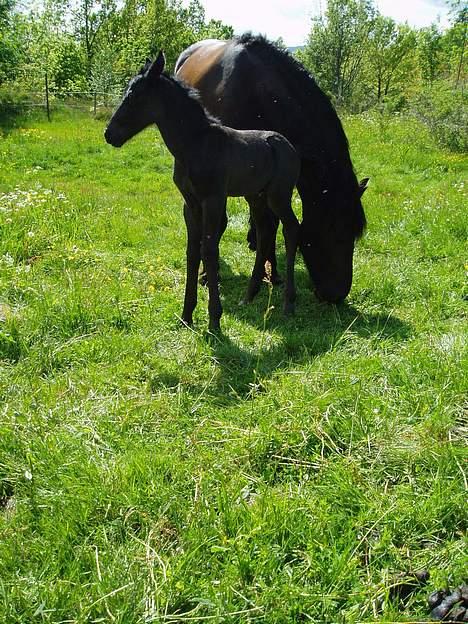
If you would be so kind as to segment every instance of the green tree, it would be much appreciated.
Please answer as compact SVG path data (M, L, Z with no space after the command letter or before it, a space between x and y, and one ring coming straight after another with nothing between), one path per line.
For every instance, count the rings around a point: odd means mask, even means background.
M231 39L234 35L234 31L233 27L226 24L219 20L211 19L205 26L203 30L203 38L224 39Z
M80 0L77 6L73 11L73 20L75 31L75 35L83 48L85 59L87 77L91 76L93 60L95 53L99 46L99 35L101 30L115 12L116 8L114 0Z
M115 64L116 73L124 82L142 65L148 56L153 56L162 48L165 53L169 70L173 67L178 56L183 49L198 40L206 38L227 38L233 35L232 28L215 19L206 23L205 11L199 0L192 0L185 8L176 0L125 0L123 7L112 19L111 29L113 33L110 44L117 53Z
M456 0L451 2L451 12L453 17L454 23L450 33L451 35L450 40L452 44L451 48L455 53L454 55L457 60L456 79L455 86L458 87L463 80L464 76L464 70L466 46L468 22L468 9L465 2L461 2L461 0Z
M431 85L440 75L442 64L441 54L442 48L442 34L437 25L433 24L430 27L424 28L419 31L418 43L419 59L423 81Z
M408 64L404 62L412 55L416 41L414 30L407 25L398 24L391 18L378 15L375 20L373 29L369 35L367 63L375 90L377 101L381 101L384 96L388 96L394 83L401 80L408 80L410 71Z
M21 51L21 46L18 36L18 32L15 26L19 21L13 12L14 6L14 0L0 0L0 84L7 79L13 78L16 73L20 59Z
M334 95L338 102L349 103L352 98L354 88L361 75L366 54L368 38L373 29L375 18L375 10L372 0L329 0L325 14L313 20L312 28L305 48L299 53L299 57L317 78L322 88Z

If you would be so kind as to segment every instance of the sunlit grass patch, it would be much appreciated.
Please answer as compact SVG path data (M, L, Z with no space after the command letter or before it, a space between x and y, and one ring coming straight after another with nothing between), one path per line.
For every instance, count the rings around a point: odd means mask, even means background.
M315 301L301 259L297 262L298 304L295 318L282 317L281 289L264 287L252 306L239 306L254 260L245 243L248 212L244 200L229 201L230 224L221 245L221 291L224 309L222 337L207 336L207 293L201 288L193 331L180 326L185 270L185 233L181 200L171 180L171 158L155 132L148 130L118 151L104 144L102 121L56 115L52 123L35 121L0 138L0 540L0 621L11 622L163 622L167 621L264 622L413 621L426 619L425 595L432 589L462 582L466 569L466 340L465 159L437 149L423 130L403 119L348 118L346 122L356 171L372 180L364 198L369 225L356 250L354 286L346 303L335 308ZM404 603L390 598L399 571L430 570L431 580ZM280 266L284 270L282 239L278 239Z

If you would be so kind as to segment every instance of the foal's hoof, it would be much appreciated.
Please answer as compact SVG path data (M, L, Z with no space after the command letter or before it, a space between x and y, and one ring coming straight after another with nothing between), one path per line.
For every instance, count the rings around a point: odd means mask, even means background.
M206 273L206 272L202 273L201 273L198 280L200 285L205 287L208 286L208 279ZM218 273L217 278L217 283L220 284L220 277Z
M274 274L272 274L270 280L273 286L279 286L283 285L284 281L280 274L278 273ZM266 275L267 279L269 278Z
M286 302L284 305L284 314L287 316L293 316L295 313L295 303L293 302Z
M193 319L191 318L181 318L181 324L183 327L190 328L193 326Z
M221 334L221 328L219 323L217 324L210 324L208 328L208 335L211 335L215 337L219 337Z

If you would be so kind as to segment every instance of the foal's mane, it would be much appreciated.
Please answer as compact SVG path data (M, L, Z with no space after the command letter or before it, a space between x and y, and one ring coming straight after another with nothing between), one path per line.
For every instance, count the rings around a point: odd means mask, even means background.
M194 119L199 121L205 119L210 124L215 124L219 125L221 122L215 117L209 113L203 105L200 94L198 90L190 86L181 79L171 76L165 72L163 72L162 77L172 84L175 90L186 99L190 100L192 105L190 109L191 114Z

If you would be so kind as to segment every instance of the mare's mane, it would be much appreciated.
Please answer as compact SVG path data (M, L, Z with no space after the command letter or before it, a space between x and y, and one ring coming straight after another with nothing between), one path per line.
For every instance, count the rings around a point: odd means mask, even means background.
M349 150L348 141L339 118L332 103L327 95L322 91L313 77L300 62L295 59L287 50L281 48L261 35L256 35L248 32L235 38L234 41L241 44L264 62L267 66L271 66L279 74L296 101L300 103L303 109L310 112L309 116L305 115L302 121L306 123L308 131L315 135L316 131L317 120L327 119L332 125L336 133L335 138L344 155L349 159ZM336 158L336 154L328 155Z
M353 200L353 208L351 212L353 216L355 236L359 237L365 228L366 222L360 199L359 189L349 152L349 144L341 122L329 97L322 91L313 77L288 51L279 47L262 36L248 32L233 39L240 44L259 59L268 67L272 67L278 74L292 96L300 105L303 112L297 122L303 125L303 155L320 165L328 179L327 185L331 183L342 192L344 188Z

